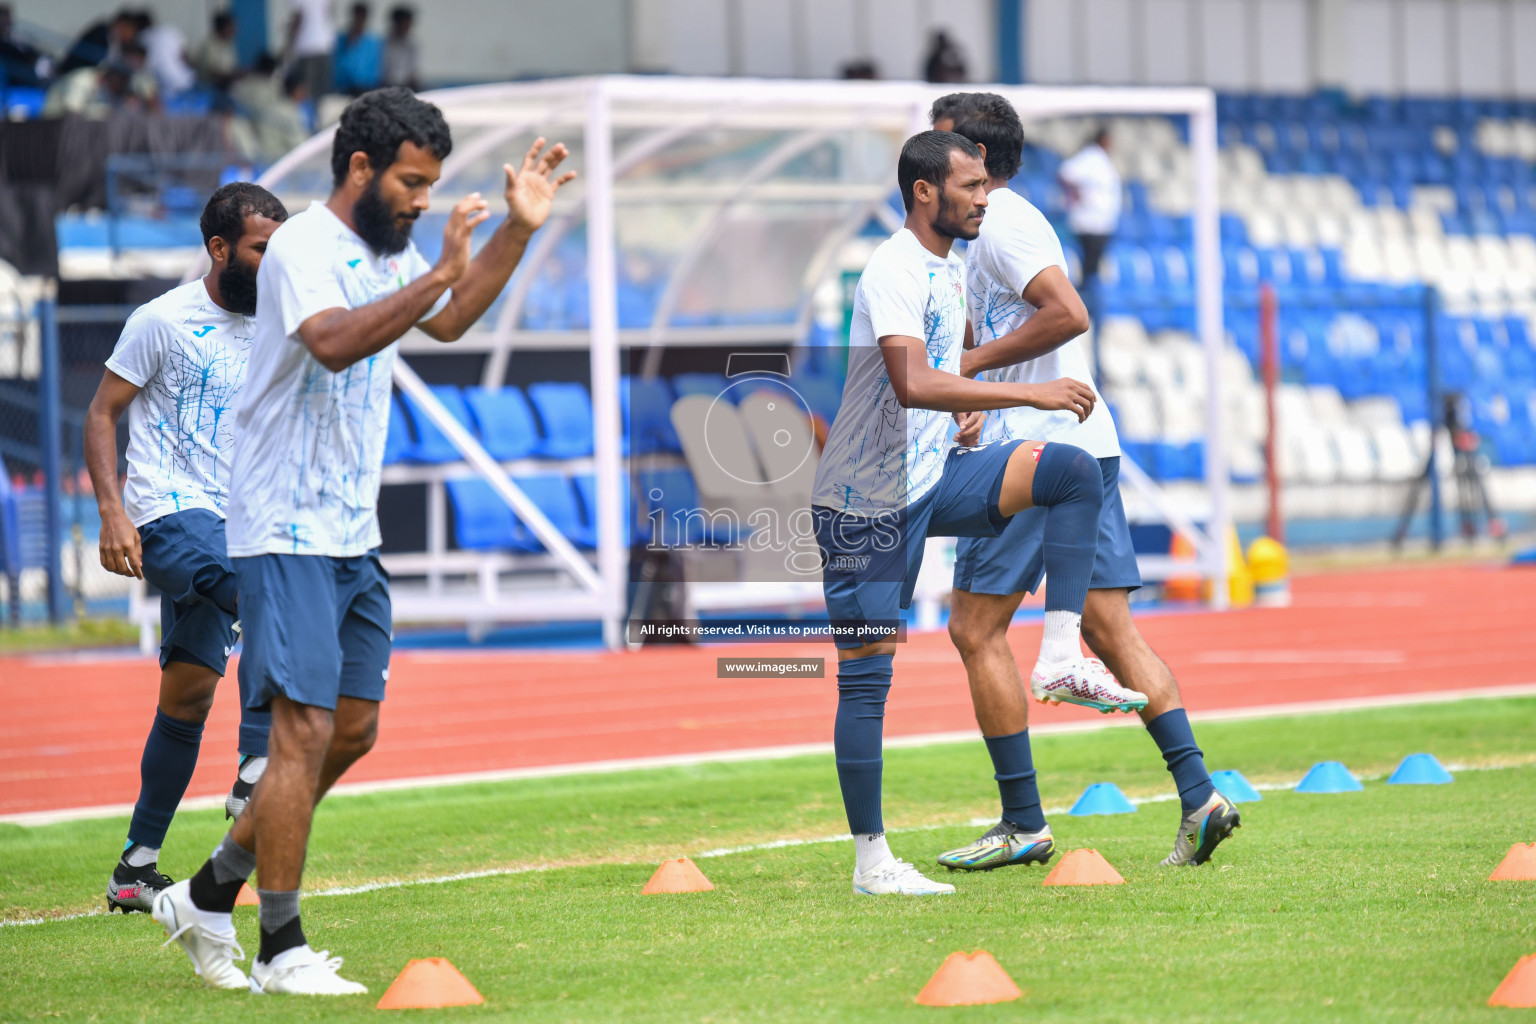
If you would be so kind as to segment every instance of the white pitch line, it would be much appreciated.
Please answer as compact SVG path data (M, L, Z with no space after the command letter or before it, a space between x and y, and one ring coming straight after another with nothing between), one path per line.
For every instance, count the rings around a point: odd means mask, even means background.
M546 864L486 869L410 879L395 879L323 889L301 894L303 899L355 895L384 890L443 884L476 879L512 876L558 870L603 866L648 866L650 862L632 861L604 861L585 864L553 865ZM705 850L691 855L694 859L717 858L738 854L849 841L851 834L841 833L816 837L790 838ZM0 921L0 928L47 924L108 915L107 911L94 910L51 917ZM1474 765L1454 763L1446 767L1451 772L1495 771L1526 767L1536 762L1536 756L1505 762ZM983 827L995 824L992 818L972 818L965 821L890 828L887 832L901 834L964 826ZM1135 806L1177 801L1178 793L1157 793L1127 798ZM1293 781L1250 783L1255 790L1266 792L1290 791L1301 781L1299 777ZM1386 773L1354 774L1362 783L1386 778ZM1067 806L1043 808L1045 816L1069 814Z
M648 769L771 760L832 753L832 743L813 743L562 764L337 784L327 798L419 789L590 774L605 774ZM1461 700L1536 696L1536 683L1278 704L1190 712L1192 722L1218 722L1457 702ZM0 823L36 827L81 820L131 816L134 804L122 803L0 815ZM1033 736L1094 732L1108 728L1140 726L1140 719L1133 715L1108 715L1096 720L1045 724L1030 727ZM889 737L883 742L886 749L914 748L940 744L977 742L979 734L972 730ZM213 809L223 807L224 795L184 799L178 810Z

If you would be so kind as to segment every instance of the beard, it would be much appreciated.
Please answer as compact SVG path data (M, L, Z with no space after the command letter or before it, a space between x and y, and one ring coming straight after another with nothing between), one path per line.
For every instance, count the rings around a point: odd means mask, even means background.
M375 177L353 206L353 220L356 233L376 256L394 255L403 251L409 243L415 219L414 213L402 224L401 220L383 199Z
M969 220L961 214L960 204L950 202L947 196L941 194L938 214L932 225L937 234L953 239L974 240L979 234L979 225L973 226Z
M217 283L220 295L226 308L233 312L246 316L254 316L257 309L257 273L256 269L237 262L231 262L218 272Z

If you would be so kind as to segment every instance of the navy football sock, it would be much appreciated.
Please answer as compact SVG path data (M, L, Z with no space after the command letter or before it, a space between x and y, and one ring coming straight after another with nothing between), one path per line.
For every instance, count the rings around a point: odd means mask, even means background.
M241 716L237 750L243 756L264 757L268 756L268 738L270 733L271 715L270 707L265 710L252 710L247 705L250 687L243 668L236 673L241 703Z
M834 745L837 771L851 833L857 835L883 832L881 805L883 712L893 673L893 657L889 655L872 655L838 662L839 701L834 732Z
M1046 822L1042 810L1028 733L1027 729L1016 733L995 737L983 737L991 757L1002 803L1003 819L1030 832L1036 832L1045 827Z
M141 760L141 790L132 815L128 836L131 842L154 848L162 847L167 830L195 770L204 727L202 723L180 721L165 714L157 708L152 728L144 748Z
M1091 578L1096 552L1104 485L1102 470L1098 462L1082 449L1072 445L1052 442L1044 445L1037 464L1032 486L1033 505L1047 508L1042 547L1046 581L1045 612L1064 611L1081 616Z
M1213 784L1193 735L1186 711L1180 707L1159 715L1146 724L1147 731L1157 744L1178 790L1183 812L1188 813L1204 804L1215 790Z

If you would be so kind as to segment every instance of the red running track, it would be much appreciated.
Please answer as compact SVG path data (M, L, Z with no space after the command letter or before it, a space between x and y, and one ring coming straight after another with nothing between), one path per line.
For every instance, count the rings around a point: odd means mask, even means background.
M835 702L834 670L821 680L720 680L714 659L727 655L832 655L830 646L761 645L735 648L652 648L634 653L401 652L394 657L377 749L348 775L348 781L381 780L830 741ZM1379 569L1298 578L1291 608L1148 614L1139 627L1180 679L1186 706L1197 711L1521 684L1536 682L1536 570L1456 566ZM152 716L158 669L150 658L0 658L0 815L132 802L137 796L139 757ZM897 656L895 683L887 713L888 737L974 729L963 668L945 634L914 635ZM232 780L238 711L232 676L216 701L189 796L217 796ZM1021 666L1032 665L1041 630L1024 625L1009 634ZM1031 707L1035 724L1097 718L1085 709Z

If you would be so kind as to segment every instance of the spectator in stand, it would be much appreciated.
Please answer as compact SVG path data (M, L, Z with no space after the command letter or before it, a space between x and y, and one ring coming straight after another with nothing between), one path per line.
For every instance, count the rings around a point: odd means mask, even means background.
M238 148L248 156L267 164L293 149L311 135L309 120L304 111L304 102L308 98L306 78L298 67L292 68L279 80L277 61L269 54L262 54L249 74L242 76L232 87L232 96L244 116L231 124L232 135Z
M290 66L298 69L305 81L308 97L316 102L332 90L332 52L336 40L331 14L331 0L291 0L291 16L288 31L287 56Z
M140 27L138 40L147 52L149 72L156 78L161 96L174 96L188 91L196 85L196 75L186 58L186 40L180 29L169 23L156 24L151 13L146 10L138 15Z
M404 5L397 5L390 10L390 32L384 44L382 84L386 86L403 86L414 91L420 91L417 44L412 37L415 15L414 9Z
M236 24L234 16L225 10L214 15L209 35L191 53L191 63L202 83L218 91L227 93L240 72L235 44Z
M1072 157L1062 163L1058 171L1059 181L1065 192L1070 226L1078 238L1082 251L1081 290L1095 283L1102 256L1117 228L1122 199L1122 181L1108 153L1111 143L1109 129L1100 126L1088 144Z
M351 5L349 25L346 30L337 35L334 56L334 87L336 91L356 96L376 88L381 84L383 53L383 44L378 35L368 32L371 11L368 3L359 0Z
M43 53L13 35L13 13L10 4L0 4L0 79L15 86L38 87L46 80L48 69L48 59Z
M68 49L59 70L61 78L79 69L94 68L110 61L121 62L122 47L136 40L139 32L138 19L133 11L125 8L109 19L103 18L87 26Z
M122 60L108 62L98 67L79 68L57 80L46 95L43 117L75 115L102 121L120 110L154 112L160 108L154 78L146 73L147 55L143 46L135 41L122 46Z
M945 30L937 29L930 36L929 54L925 62L925 81L932 83L965 83L968 79L967 66L962 52Z

